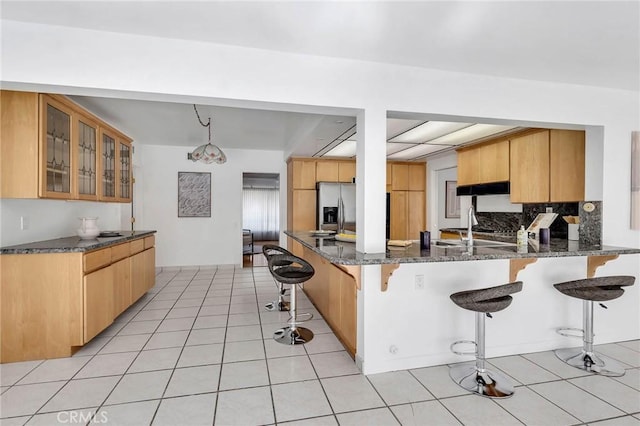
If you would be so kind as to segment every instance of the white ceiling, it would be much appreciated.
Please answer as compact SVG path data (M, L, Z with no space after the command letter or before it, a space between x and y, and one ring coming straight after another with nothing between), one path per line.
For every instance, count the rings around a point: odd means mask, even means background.
M193 40L323 56L339 57L497 76L568 83L640 91L640 1L472 1L468 2L442 1L401 2L397 1L281 1L228 2L200 1L1 1L0 12L3 19ZM201 116L213 118L213 141L223 148L283 149L293 141L303 140L298 155L312 155L340 136L355 123L355 118L199 105ZM206 130L198 124L191 105L101 98L76 98L84 105L143 144L197 145L206 139ZM389 138L419 123L390 120ZM388 145L390 154L408 147L398 143Z

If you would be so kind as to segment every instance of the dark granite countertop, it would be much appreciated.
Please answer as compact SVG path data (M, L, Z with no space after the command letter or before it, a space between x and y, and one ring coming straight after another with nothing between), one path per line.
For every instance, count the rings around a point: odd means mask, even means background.
M516 245L505 245L486 247L473 247L470 252L466 246L438 246L433 239L430 250L420 250L419 244L416 240L409 247L396 247L388 248L385 253L376 253L368 254L357 252L355 248L355 243L335 241L332 237L313 237L310 232L298 231L285 231L285 234L335 264L352 265L382 264L393 263L419 263L503 259L553 257L594 256L620 254L635 254L640 253L640 249L609 246L592 246L582 245L576 241L569 241L565 239L552 239L550 244L536 247L537 244L529 242L526 252L517 249Z
M153 234L157 231L117 231L121 236L105 238L98 238L90 240L83 240L76 236L41 241L5 247L0 247L0 254L26 254L59 253L86 252L97 249L119 244L128 241L145 237Z

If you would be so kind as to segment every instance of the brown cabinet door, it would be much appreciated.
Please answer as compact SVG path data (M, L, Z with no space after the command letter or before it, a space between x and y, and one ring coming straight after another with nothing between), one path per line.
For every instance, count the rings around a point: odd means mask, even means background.
M316 176L315 178L317 182L337 182L339 175L339 163L335 161L318 161L316 164Z
M409 190L409 164L391 164L392 186L392 191L401 190Z
M75 173L77 181L78 194L78 198L89 200L97 200L98 157L98 125L92 120L78 113L74 122L75 130L76 168Z
M119 315L131 305L131 261L128 257L113 264L112 263L114 279L113 284L114 316L115 318Z
M292 231L306 231L316 229L316 190L293 190L292 195L293 210L292 225Z
M486 183L508 181L510 177L509 171L510 153L509 141L505 140L498 142L490 143L485 145L481 145L478 149L477 163L478 169L478 181L474 183Z
M73 112L70 107L46 95L41 95L41 133L40 137L41 181L40 196L47 198L59 198L68 199L73 198L75 182L72 176L75 171L74 158L76 154L73 145L74 138L72 134L73 130L72 119Z
M155 247L151 247L143 252L144 258L144 268L145 270L144 275L144 279L146 291L152 288L155 284Z
M585 190L585 133L581 131L559 130L550 130L550 202L559 202L583 201Z
M118 176L117 183L117 192L119 200L123 202L130 202L132 197L132 150L130 142L119 137L118 142L118 161L117 168L118 168L117 175Z
M479 179L478 158L478 154L477 150L470 148L466 148L457 151L457 185L468 185L476 183Z
M357 297L357 291L355 281L349 276L343 273L340 277L341 311L340 322L339 328L341 332L344 343L350 353L355 354L357 341L357 317L356 313Z
M86 343L111 324L114 318L114 305L113 301L114 293L113 285L114 277L114 268L110 266L84 276L84 304L83 308L84 330L84 342Z
M143 251L132 256L131 257L131 302L133 303L136 301L147 291L145 279L145 255Z
M407 235L407 239L415 240L419 239L420 231L425 231L425 212L426 208L425 193L422 191L408 191L408 207L407 222L408 226Z
M98 180L99 190L99 199L103 201L115 201L117 198L117 193L118 187L117 183L118 177L118 166L119 159L117 141L117 135L108 129L101 129L100 136L99 150L100 166L100 175Z
M549 131L543 131L515 138L510 141L510 159L511 203L549 202Z
M315 189L316 179L316 160L292 160L292 181L293 189Z
M409 165L408 184L408 189L412 191L424 191L426 187L426 163L418 163Z
M353 182L356 176L356 162L338 162L338 182L344 182L348 183Z
M407 191L392 191L390 197L390 239L407 239Z

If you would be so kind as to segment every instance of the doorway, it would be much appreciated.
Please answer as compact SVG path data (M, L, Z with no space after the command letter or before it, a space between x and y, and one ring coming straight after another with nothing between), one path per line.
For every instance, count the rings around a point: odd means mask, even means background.
M279 244L280 224L280 201L279 197L280 189L280 181L279 174L267 173L243 173L243 265L258 266L266 266L266 260L262 254L262 248L264 244Z

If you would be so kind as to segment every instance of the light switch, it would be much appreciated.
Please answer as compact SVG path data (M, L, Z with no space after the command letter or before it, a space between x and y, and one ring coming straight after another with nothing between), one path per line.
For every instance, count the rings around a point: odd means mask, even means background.
M20 219L20 229L23 230L27 230L29 225L28 217L24 216L21 216Z

